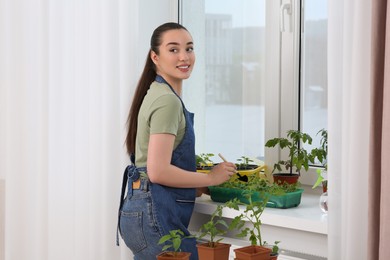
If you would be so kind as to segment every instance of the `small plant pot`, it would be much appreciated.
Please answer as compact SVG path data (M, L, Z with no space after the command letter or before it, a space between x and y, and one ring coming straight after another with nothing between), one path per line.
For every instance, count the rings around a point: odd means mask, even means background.
M191 253L187 252L173 252L167 251L169 252L163 252L158 255L157 256L157 260L170 260L174 259L185 260L189 260L191 255Z
M278 254L272 255L274 254L271 254L270 259L271 260L277 260L278 258Z
M221 243L217 243L216 247L209 247L209 243L203 243L201 244L197 244L197 248L199 257L199 260L228 260L229 258L229 254L231 245L229 244Z
M325 181L322 181L322 185L323 193L327 192L327 180L323 180Z
M289 184L293 184L297 183L300 175L298 174L280 173L276 174L273 174L273 178L275 183L283 185L282 184L285 182Z
M234 251L236 255L236 259L243 260L268 260L270 259L271 249L265 247L253 245L249 246L236 249Z

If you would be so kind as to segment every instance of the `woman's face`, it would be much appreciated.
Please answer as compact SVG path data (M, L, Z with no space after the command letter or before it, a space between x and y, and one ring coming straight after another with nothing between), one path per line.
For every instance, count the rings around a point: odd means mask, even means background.
M186 30L182 29L175 29L164 32L162 36L162 42L159 48L159 55L152 51L151 53L151 57L157 68L157 73L170 83L174 84L190 77L195 61L195 54L193 50L193 41L191 36Z

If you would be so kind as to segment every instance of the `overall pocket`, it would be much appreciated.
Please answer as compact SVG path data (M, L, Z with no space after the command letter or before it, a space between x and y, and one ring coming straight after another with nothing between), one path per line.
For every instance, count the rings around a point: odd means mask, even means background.
M120 219L120 232L123 239L126 244L134 254L138 252L145 248L146 248L147 244L143 232L143 211L137 212L126 212L122 211Z

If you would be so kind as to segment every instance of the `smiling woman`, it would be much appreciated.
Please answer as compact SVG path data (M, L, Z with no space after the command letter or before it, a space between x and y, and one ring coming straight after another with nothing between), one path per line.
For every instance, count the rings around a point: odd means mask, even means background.
M188 226L193 210L196 194L196 188L201 188L225 182L235 173L235 164L228 162L222 163L215 167L207 174L196 172L195 147L195 137L193 127L194 115L187 110L181 98L182 82L190 77L195 61L194 45L192 37L185 27L177 23L170 22L161 25L154 30L144 70L137 87L129 113L128 124L128 133L126 141L127 149L131 159L131 163L124 172L121 201L118 219L118 226L120 233L126 244L134 254L134 260L140 260L154 259L164 248L164 244L158 244L159 239L173 230L179 230L189 237ZM190 252L193 260L198 258L195 238L188 238L181 243L180 251ZM127 184L128 191L125 199L125 189Z

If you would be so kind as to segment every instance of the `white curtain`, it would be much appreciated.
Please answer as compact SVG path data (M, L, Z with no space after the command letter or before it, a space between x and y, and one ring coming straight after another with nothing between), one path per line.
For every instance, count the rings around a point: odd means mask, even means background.
M329 0L328 60L329 82L328 110L329 114L328 125L329 137L329 208L328 219L329 223L328 242L328 260L352 260L366 259L367 253L368 203L368 174L369 170L367 161L369 157L370 90L371 20L371 1L363 0L347 0L343 1L335 0Z
M125 124L131 93L139 74L128 73L135 70L137 59L130 58L136 51L131 40L137 32L137 24L132 23L137 17L136 1L110 0L0 0L0 171L0 179L5 179L5 260L79 260L92 259L96 260L131 259L126 247L119 248L115 245L116 225L122 173L127 160L124 148Z

